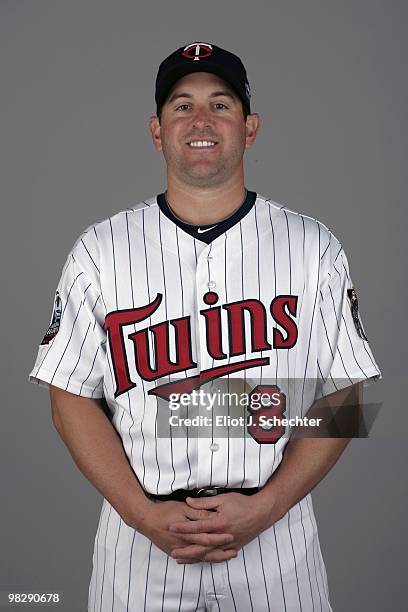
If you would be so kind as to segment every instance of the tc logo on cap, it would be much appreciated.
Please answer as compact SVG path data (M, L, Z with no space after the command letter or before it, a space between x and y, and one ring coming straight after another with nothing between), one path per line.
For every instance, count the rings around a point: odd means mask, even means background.
M212 53L213 49L212 45L207 43L200 43L196 42L188 45L185 47L182 53L183 56L189 59L193 59L194 61L198 61L203 58L209 57Z

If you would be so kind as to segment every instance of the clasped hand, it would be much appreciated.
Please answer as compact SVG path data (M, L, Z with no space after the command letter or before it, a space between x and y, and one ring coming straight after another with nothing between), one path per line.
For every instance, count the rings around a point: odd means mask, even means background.
M167 501L153 504L140 531L179 563L188 564L205 561L219 562L231 559L237 556L240 549L268 527L268 509L256 499L257 495L249 496L232 492L209 497L187 498L186 502Z

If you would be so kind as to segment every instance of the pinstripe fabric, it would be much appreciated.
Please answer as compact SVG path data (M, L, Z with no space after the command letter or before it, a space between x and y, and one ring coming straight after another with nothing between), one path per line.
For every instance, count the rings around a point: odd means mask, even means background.
M357 334L346 292L353 286L346 256L340 242L322 223L258 195L255 204L241 220L208 244L194 238L161 212L155 197L86 228L68 254L57 288L63 305L59 332L48 344L40 346L29 380L43 386L52 384L82 396L105 399L136 477L147 491L164 494L176 489L215 485L235 487L262 486L279 465L287 439L282 437L276 444L259 444L251 437L226 437L173 436L171 428L167 437L158 437L158 416L166 402L147 392L171 381L188 378L212 367L262 357L268 362L227 375L229 385L235 377L260 384L287 381L287 416L305 414L317 395L330 393L340 385L382 376L367 342ZM90 612L223 610L228 611L270 610L276 612L326 612L331 610L326 576L310 494L277 523L243 548L238 557L227 562L180 566L140 534L127 525L105 499L95 539L88 606ZM165 321L170 321L189 316L192 367L151 380L141 377L131 335ZM227 310L220 308L223 358L214 359L208 348L206 322L200 311L209 307L202 298L208 290L218 294L217 306L251 299L263 303L267 317L266 336L271 349L253 350L250 312L244 313L245 354L230 355ZM104 326L108 314L138 309L153 303L159 293L162 297L160 305L144 319L123 326L122 344L131 389L117 395L117 357L112 352L112 339ZM296 322L298 333L296 344L288 350L273 345L274 330L283 331L270 315L271 300L281 295L297 296ZM173 363L178 359L174 328L169 326L169 357ZM152 332L147 337L151 367L158 358ZM298 379L303 383L292 389L290 381Z

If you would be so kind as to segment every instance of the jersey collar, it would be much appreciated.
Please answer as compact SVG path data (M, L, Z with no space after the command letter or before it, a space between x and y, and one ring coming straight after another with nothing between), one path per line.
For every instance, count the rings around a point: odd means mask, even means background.
M166 192L157 195L157 203L162 213L184 231L199 240L208 244L225 232L237 223L248 213L255 203L257 196L256 192L246 190L246 195L244 200L240 207L229 217L219 222L205 225L197 225L189 224L183 221L176 216L169 206L166 196Z

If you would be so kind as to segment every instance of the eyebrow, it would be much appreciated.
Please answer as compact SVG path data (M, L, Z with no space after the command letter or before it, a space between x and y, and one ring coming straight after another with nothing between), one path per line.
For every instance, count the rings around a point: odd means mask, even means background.
M209 96L209 98L224 96L228 97L234 100L236 99L236 97L232 92L225 90L220 90L218 91L212 92ZM194 97L190 94L186 92L181 92L179 93L175 93L169 97L168 101L166 102L170 103L174 102L176 99L181 98L186 98L190 99Z

